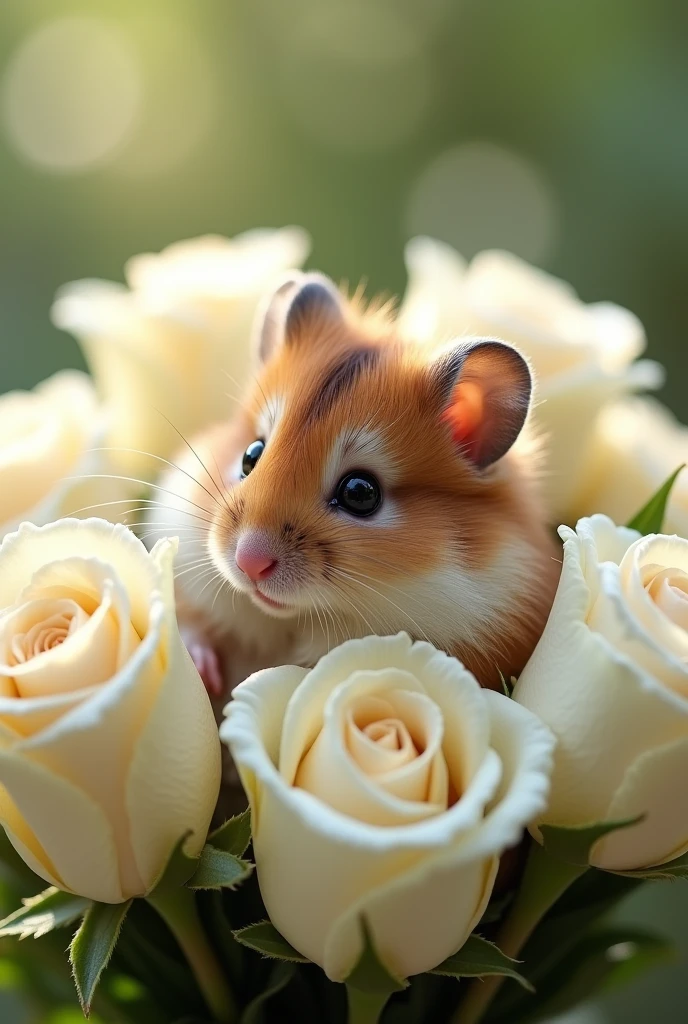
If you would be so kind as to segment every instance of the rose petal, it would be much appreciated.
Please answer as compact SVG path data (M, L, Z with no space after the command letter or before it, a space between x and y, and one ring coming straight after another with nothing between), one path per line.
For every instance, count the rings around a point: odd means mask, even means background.
M421 693L414 692L420 685L409 673L390 669L368 672L360 670L352 674L349 680L335 688L325 706L322 730L300 765L293 784L308 791L334 809L357 820L380 826L398 825L421 820L444 811L447 805L447 777L441 752L443 732L440 711ZM394 779L383 781L366 775L347 752L345 738L345 719L347 707L362 696L379 696L404 704L404 697L415 699L411 704L407 699L404 709L408 715L412 709L418 726L429 734L427 748L407 766L393 773ZM427 799L432 776L439 772L441 781L433 786L437 794L444 797L443 802L433 803ZM404 695L397 692L403 688L411 691Z
M607 816L610 821L627 820L645 814L644 820L637 825L611 834L595 846L591 862L600 867L615 870L631 869L664 863L682 855L688 850L688 790L685 783L688 766L688 736L646 751L630 765L610 805Z
M309 682L298 683L303 671L290 668L288 677L280 669L261 672L234 690L234 699L225 710L227 718L221 729L222 738L229 744L251 802L255 849L262 895L274 924L300 951L322 965L332 925L358 900L373 897L381 888L408 877L415 868L434 861L437 853L457 852L472 834L499 782L501 771L499 756L487 749L461 799L442 815L409 825L388 828L369 825L342 815L308 793L290 785L276 767L262 741L266 734L274 759L281 717L287 702L294 708L294 693ZM461 937L485 899L493 868L493 863L481 867L476 902L466 897L473 915L470 921L451 922L451 935ZM374 666L381 651L409 649L409 643L399 644L399 638L369 638L370 660ZM463 875L455 878L454 892L461 893ZM420 665L427 664L427 652L421 649ZM474 875L465 877L474 892ZM286 764L290 764L290 754L282 746ZM283 885L285 876L290 878L290 886ZM429 911L436 918L434 901ZM475 692L482 693L473 679ZM264 722L272 722L266 733ZM447 948L444 956L455 950Z
M561 825L586 823L605 819L614 796L623 779L628 765L647 749L682 737L688 724L688 703L659 683L601 635L590 630L585 622L590 595L582 565L586 556L582 541L572 530L566 532L562 576L548 624L542 638L514 689L514 699L537 714L558 736L547 821ZM610 737L610 722L615 724Z
M132 625L141 638L147 629L151 593L161 587L160 574L141 541L129 530L123 526L110 524L98 519L65 519L41 528L25 522L16 532L3 540L3 572L0 578L0 608L8 608L31 582L35 574L50 563L65 562L65 551L78 551L80 563L93 560L96 566L116 566L116 571L109 569L111 578L118 579L131 604L130 614ZM88 578L83 582L88 587Z
M43 868L45 854L37 858L40 875L52 883L58 877L62 888L101 902L118 903L125 898L121 890L112 830L101 810L78 788L41 766L0 749L0 782L7 790L17 810L43 850L50 850L49 862L54 868L54 872Z
M69 691L106 682L117 670L117 653L121 626L113 612L109 586L104 593L102 603L90 617L81 612L85 620L76 631L57 647L39 654L21 664L9 664L10 643L17 630L21 630L38 614L49 614L49 610L73 602L49 600L30 602L0 620L0 675L5 674L13 679L21 699ZM132 628L127 621L127 633Z
M160 633L163 647L164 668L154 704L147 712L130 760L123 790L130 830L131 848L146 891L153 886L175 845L187 831L192 832L185 850L191 855L200 853L206 839L220 784L221 763L217 727L207 693L180 637L172 604L162 601ZM163 542L154 549L153 558L158 563L166 592L171 593L174 585L173 566L176 545Z

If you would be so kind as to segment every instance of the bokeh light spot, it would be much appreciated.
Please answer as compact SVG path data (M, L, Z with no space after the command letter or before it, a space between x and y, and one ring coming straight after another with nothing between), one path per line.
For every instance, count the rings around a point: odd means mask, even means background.
M280 70L280 92L291 116L310 137L327 146L338 150L367 152L383 150L402 143L412 136L430 102L433 76L422 40L411 23L385 2L374 5L352 1L344 7L330 6L312 9L292 24L283 41Z
M113 170L128 176L153 176L181 163L206 139L218 110L218 84L208 52L191 24L165 17L143 15L134 23L135 35L144 60L142 73L144 96L135 131L117 157ZM224 96L223 127L226 132L232 113L230 96Z
M74 17L52 20L35 31L23 42L11 58L1 85L2 118L9 140L21 156L46 170L65 173L79 172L107 162L126 139L135 122L141 99L140 70L126 36L117 27L99 19Z
M535 164L517 153L489 142L469 142L446 151L432 161L422 172L412 188L407 207L405 227L409 236L430 235L450 243L469 259L481 250L495 248L512 251L530 262L541 263L546 259L557 232L558 220L557 202L550 183Z

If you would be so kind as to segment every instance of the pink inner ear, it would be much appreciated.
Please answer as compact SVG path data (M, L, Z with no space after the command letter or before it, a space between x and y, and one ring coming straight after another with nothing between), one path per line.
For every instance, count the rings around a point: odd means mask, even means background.
M484 393L480 385L472 382L463 382L458 384L453 393L451 403L444 412L442 417L449 425L455 442L469 458L475 459L479 457L481 433L484 417Z

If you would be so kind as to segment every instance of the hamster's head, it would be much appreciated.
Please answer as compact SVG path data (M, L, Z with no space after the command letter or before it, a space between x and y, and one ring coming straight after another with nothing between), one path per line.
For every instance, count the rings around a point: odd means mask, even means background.
M331 281L318 275L298 275L286 282L264 307L256 333L260 365L254 388L241 412L242 452L228 474L231 483L210 535L210 552L226 579L271 617L312 616L338 633L386 633L401 630L442 643L450 626L479 640L477 623L488 600L486 580L494 591L510 586L507 579L494 579L500 557L517 527L512 475L504 471L506 455L526 421L531 397L531 376L525 360L510 346L492 339L470 339L436 352L399 340L392 329L371 331L340 296Z

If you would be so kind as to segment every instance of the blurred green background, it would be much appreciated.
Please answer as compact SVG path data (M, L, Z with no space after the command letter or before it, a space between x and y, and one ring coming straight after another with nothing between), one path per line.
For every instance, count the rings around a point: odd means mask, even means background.
M403 244L414 234L427 233L451 242L468 257L485 247L505 247L570 281L586 300L610 299L634 309L647 327L650 353L669 368L664 400L686 421L685 377L688 366L684 328L688 315L688 6L671 0L145 0L1 0L0 28L0 391L32 385L61 366L82 364L75 342L52 327L47 314L56 287L81 276L120 279L128 256L206 232L230 234L255 226L305 225L315 239L311 264L336 277L398 294L404 287ZM611 1022L685 1021L688 1002L688 889L677 885L649 888L622 910L625 917L654 920L680 941L683 959L610 996L595 1011ZM0 1019L11 1024L72 1024L61 985L55 987L56 1014L34 1009L22 993L36 988L21 959L0 959Z

